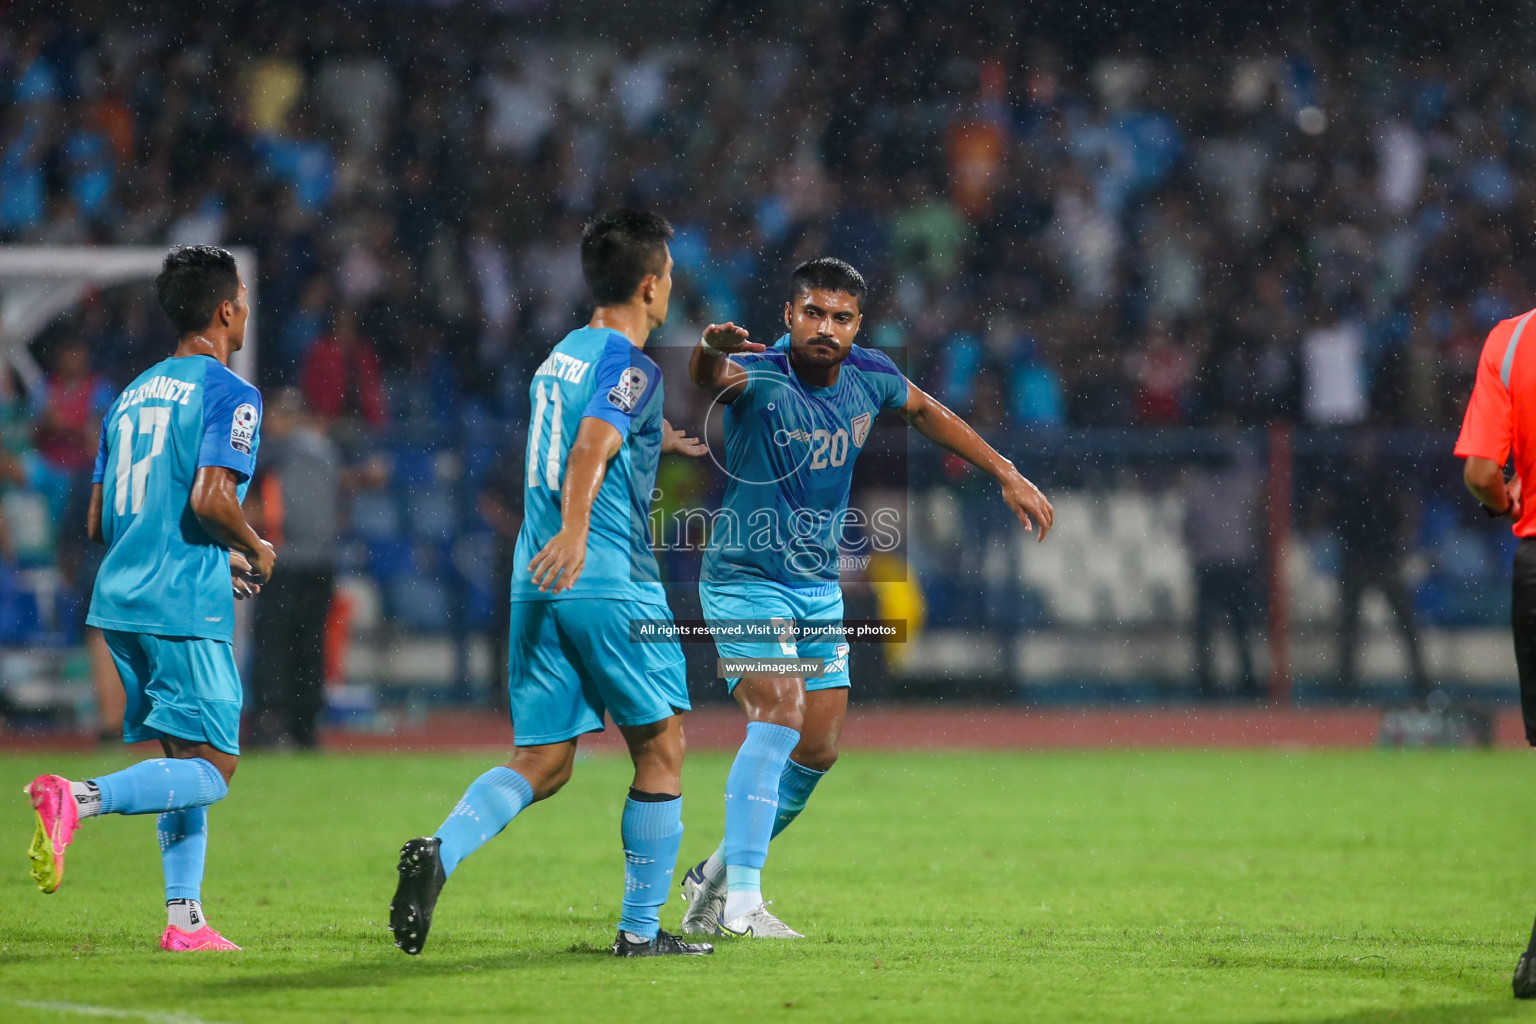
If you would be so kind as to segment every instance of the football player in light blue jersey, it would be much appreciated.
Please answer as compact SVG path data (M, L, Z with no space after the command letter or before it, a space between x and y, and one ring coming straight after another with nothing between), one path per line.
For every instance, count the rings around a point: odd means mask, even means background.
M821 661L822 675L750 674L726 681L748 717L746 736L727 778L725 838L714 854L688 871L681 885L689 907L682 922L685 933L790 938L802 937L766 909L760 879L770 841L799 814L819 780L835 764L848 696L847 645L835 631L843 620L839 555L854 464L880 411L895 409L922 435L997 478L1004 503L1042 540L1052 524L1052 508L1041 492L955 414L908 382L884 353L854 345L867 285L854 268L835 258L809 260L794 271L784 317L789 332L771 347L747 341L747 332L733 324L707 327L690 363L692 380L723 404L728 485L721 514L715 518L700 585L701 604L711 627L740 628L766 623L782 631L770 642L716 639L721 658L799 658ZM801 640L794 631L807 625L824 632Z
M233 255L212 246L172 248L156 281L158 300L180 335L175 354L141 374L113 403L103 422L87 525L91 538L108 546L92 595L88 624L102 629L125 689L124 741L158 740L167 756L80 783L45 774L26 787L38 820L29 854L33 877L44 892L54 892L63 878L65 850L81 820L101 814L156 814L169 922L160 945L170 951L238 950L207 923L199 903L209 831L207 806L225 797L238 760L242 691L232 651L235 597L251 597L272 574L276 553L247 523L240 504L257 460L262 403L258 391L228 368L230 354L242 348L249 309Z
M663 385L658 366L642 351L650 333L665 321L671 289L670 225L654 214L617 210L587 225L581 243L583 273L597 306L588 325L567 335L537 369L530 387L531 417L526 451L525 514L517 545L510 622L509 690L516 749L512 759L475 779L434 835L410 840L401 849L398 886L389 914L396 945L411 955L423 949L440 889L466 856L503 830L527 805L554 795L570 779L580 735L602 730L605 709L628 743L635 771L620 823L626 862L621 915L612 952L619 956L698 955L714 952L708 943L686 943L659 928L659 908L668 895L681 840L682 711L689 709L682 650L669 634L659 643L632 640L633 621L671 622L647 523L659 456L666 451L702 456L704 445L675 431L663 418Z

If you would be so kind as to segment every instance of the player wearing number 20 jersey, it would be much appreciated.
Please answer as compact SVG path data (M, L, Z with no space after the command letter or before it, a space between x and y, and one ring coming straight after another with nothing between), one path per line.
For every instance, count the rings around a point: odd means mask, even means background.
M724 409L727 485L720 518L704 560L700 595L706 615L723 626L733 620L841 622L842 600L839 585L839 546L855 462L868 439L874 417L882 410L900 408L908 399L908 383L886 354L853 345L834 386L818 387L805 382L791 367L788 334L765 352L732 356L746 372L745 386ZM808 690L849 686L846 645L838 637L798 643L797 654L825 660L825 675L805 681ZM779 642L716 640L721 656L739 658L783 656Z
M836 761L849 687L846 643L840 642L839 541L850 522L846 515L853 463L869 438L873 420L884 409L898 410L916 431L998 479L1007 503L1026 527L1048 529L1052 512L1043 495L959 418L909 383L885 355L854 345L867 284L854 268L836 258L820 258L796 267L783 317L789 333L770 348L748 341L746 331L732 324L708 326L690 361L690 377L725 406L728 483L723 512L716 517L699 592L721 656L743 659L741 678L727 680L749 719L745 738L726 780L725 838L715 853L688 872L682 885L689 904L683 931L794 939L801 936L766 909L760 880L770 841L797 817L819 781ZM774 642L729 636L765 627ZM786 654L788 661L761 663Z

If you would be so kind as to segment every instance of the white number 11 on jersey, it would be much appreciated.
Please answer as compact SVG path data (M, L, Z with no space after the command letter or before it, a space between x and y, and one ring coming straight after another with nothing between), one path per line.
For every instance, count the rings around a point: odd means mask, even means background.
M166 406L156 407L144 406L139 408L137 434L152 434L150 453L138 462L133 461L133 442L135 431L131 416L125 413L117 422L118 448L115 481L115 508L118 515L129 514L129 491L131 485L131 512L137 514L142 508L147 487L147 479L151 461L162 452L172 410Z

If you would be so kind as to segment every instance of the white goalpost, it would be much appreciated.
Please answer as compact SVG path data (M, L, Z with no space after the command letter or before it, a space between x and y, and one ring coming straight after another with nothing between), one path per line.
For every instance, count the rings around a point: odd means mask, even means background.
M153 246L60 246L0 245L0 359L14 368L30 392L44 376L27 346L56 318L76 304L92 289L152 281L158 274L167 249ZM259 308L255 253L244 247L232 249L247 287L250 312L244 348L233 356L232 369L251 382L255 380Z

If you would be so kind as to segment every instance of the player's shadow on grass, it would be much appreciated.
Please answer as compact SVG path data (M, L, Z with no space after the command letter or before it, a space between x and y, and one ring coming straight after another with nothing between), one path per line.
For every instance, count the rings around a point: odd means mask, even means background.
M1284 1024L1483 1024L1488 1021L1507 1019L1533 1007L1528 1004L1519 1003L1510 996L1473 1004L1461 1004L1373 1009L1346 1014L1306 1019L1286 1018Z
M199 981L200 989L217 988L230 993L263 991L275 989L305 989L324 990L388 986L412 977L436 977L482 971L518 970L556 965L568 967L574 963L618 962L609 947L586 944L577 944L558 949L542 948L509 951L489 956L457 957L450 951L434 957L430 951L421 957L408 957L400 953L384 958L333 964L315 969L299 969L236 977L217 982Z

